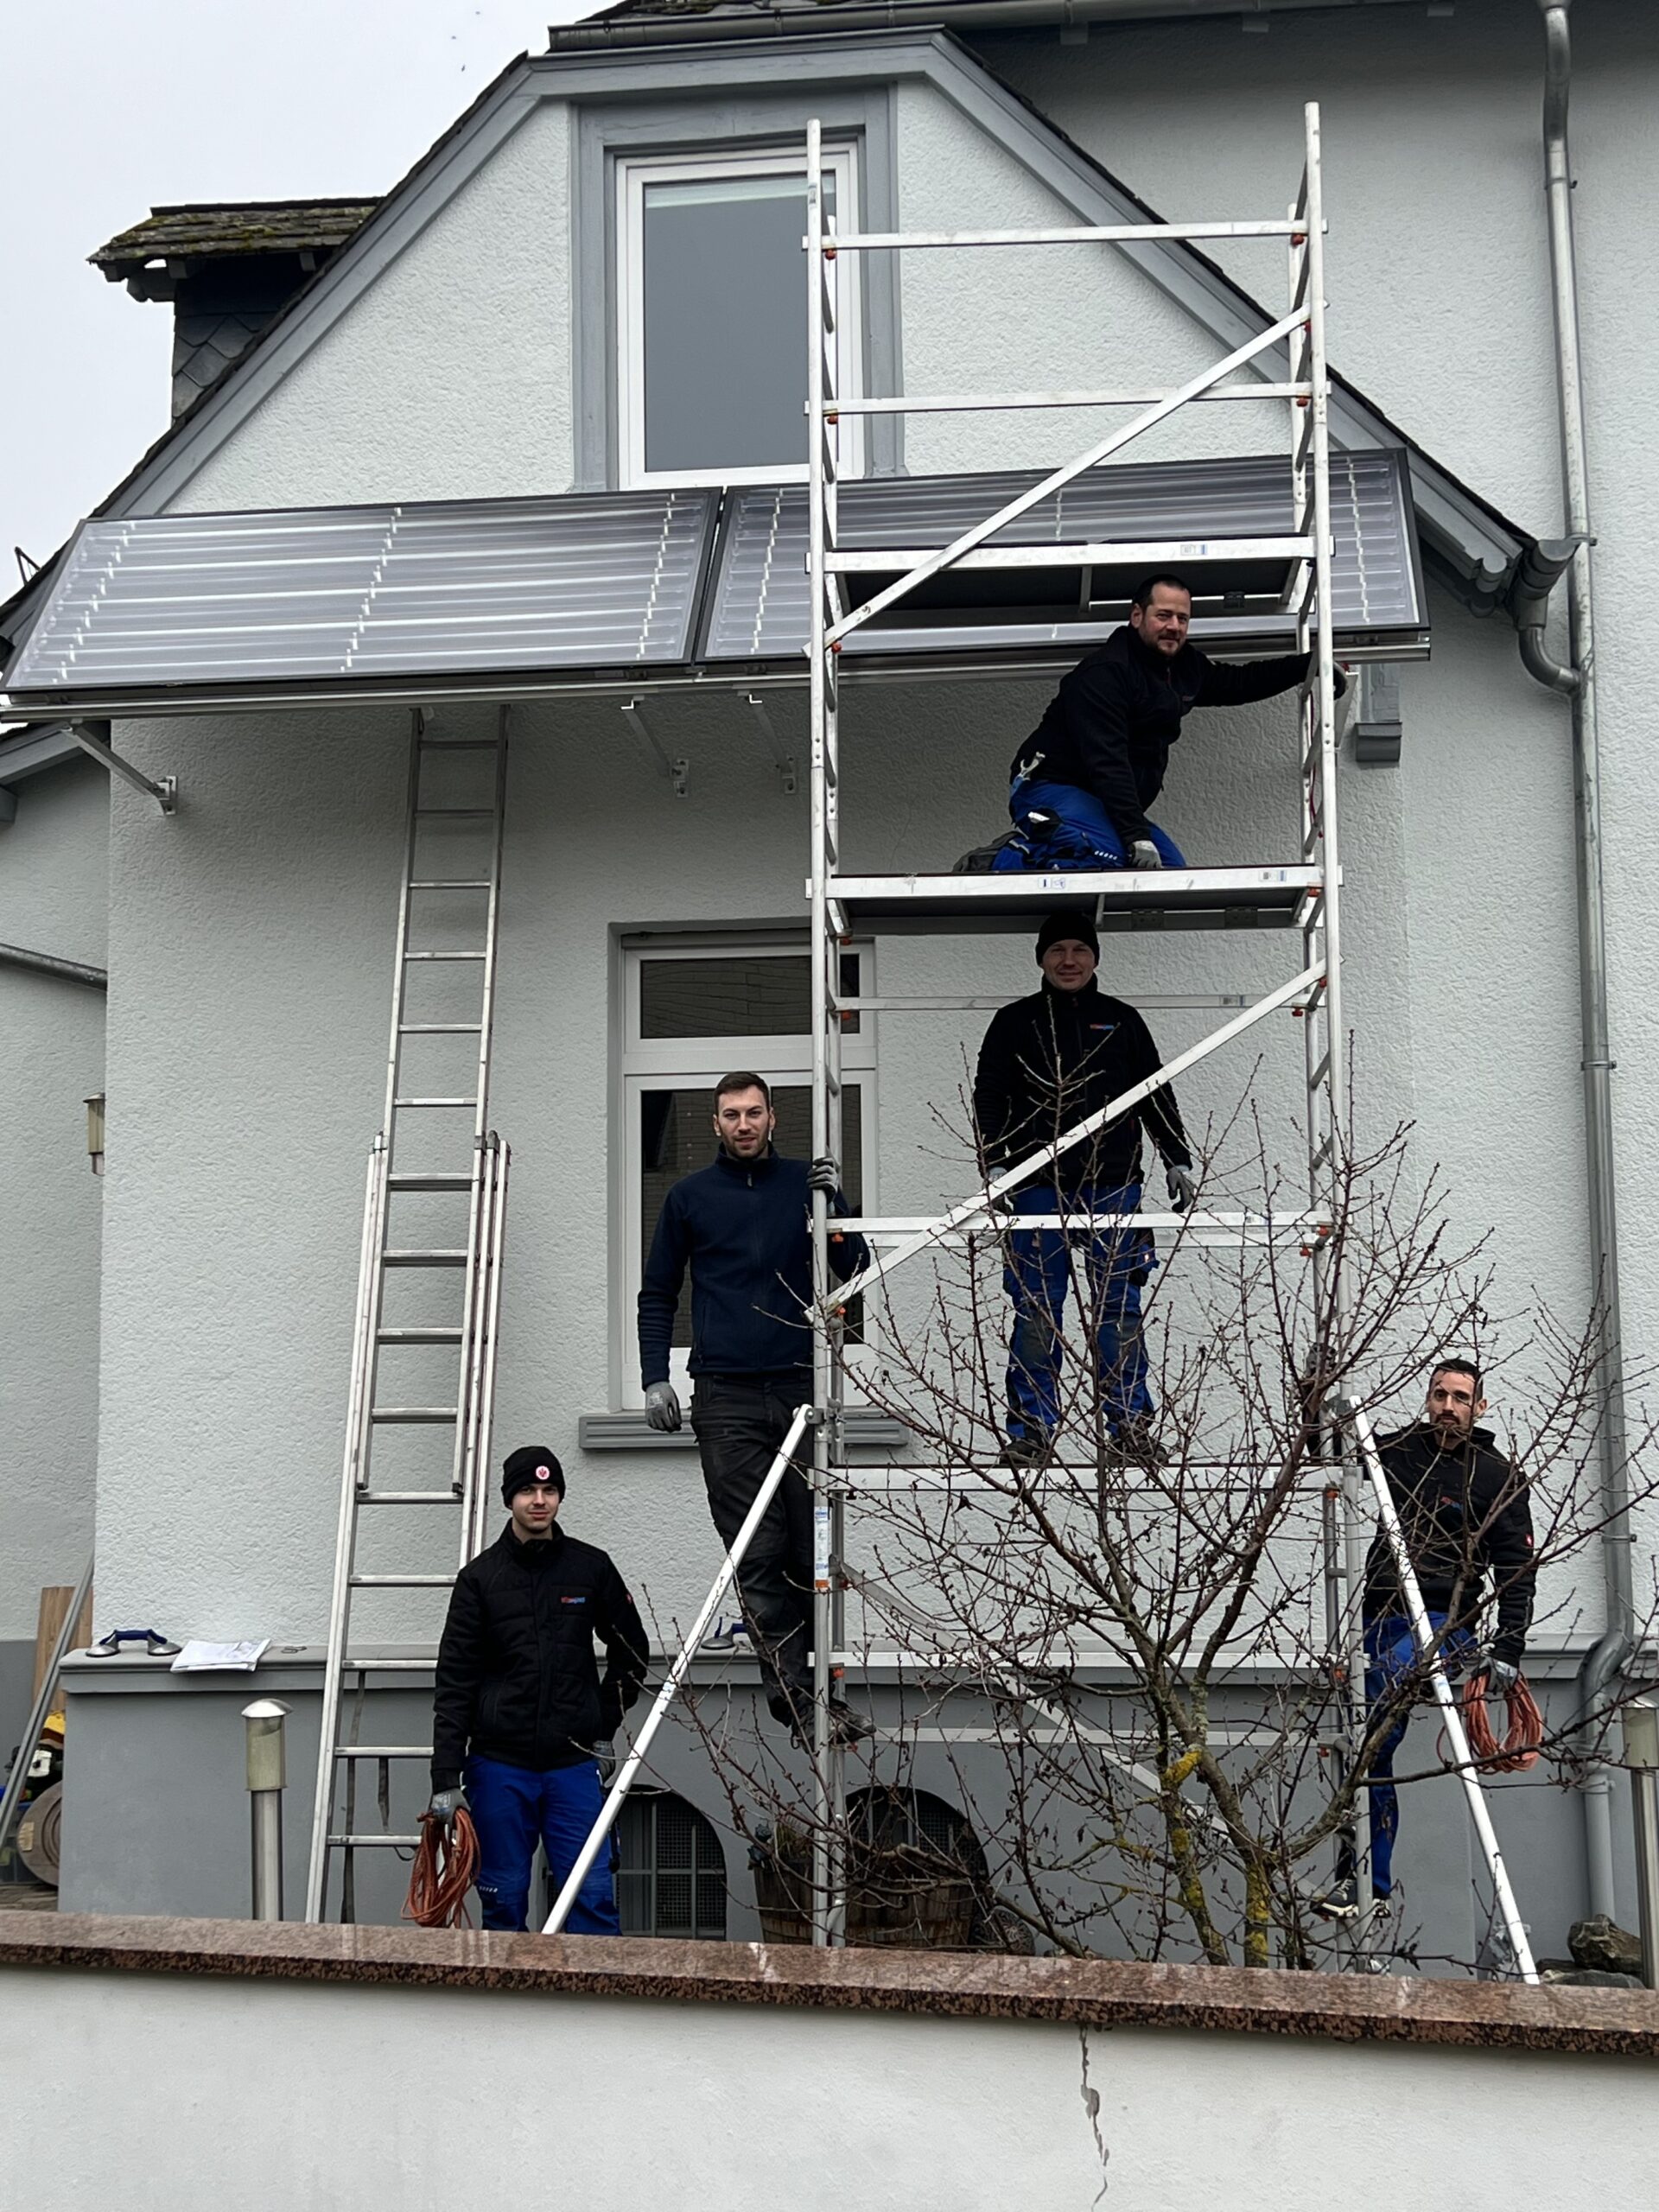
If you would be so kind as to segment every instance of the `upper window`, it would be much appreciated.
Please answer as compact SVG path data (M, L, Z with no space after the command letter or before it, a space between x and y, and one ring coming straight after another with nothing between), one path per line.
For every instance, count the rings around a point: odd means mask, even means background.
M627 157L618 161L618 404L624 485L791 480L806 475L806 267L801 245L805 226L805 170L801 153L780 150L682 158ZM836 264L836 382L839 397L855 397L860 378L858 255L839 256ZM826 156L828 217L842 230L856 224L854 153L850 146ZM858 474L856 425L843 426L841 473Z

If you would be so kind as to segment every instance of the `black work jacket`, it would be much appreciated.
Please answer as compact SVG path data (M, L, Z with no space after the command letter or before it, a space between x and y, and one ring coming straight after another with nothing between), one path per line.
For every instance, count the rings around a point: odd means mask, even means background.
M1497 1626L1491 1647L1495 1656L1514 1666L1522 1662L1532 1610L1536 1564L1526 1479L1496 1447L1491 1431L1476 1427L1462 1446L1443 1451L1430 1424L1421 1422L1379 1441L1379 1454L1402 1526L1406 1546L1429 1611L1446 1613L1449 1624L1473 1630L1490 1572L1496 1591ZM1366 1620L1407 1614L1387 1536L1380 1530L1368 1554L1363 1610Z
M1063 993L1046 982L1038 992L998 1010L980 1047L974 1095L976 1130L984 1168L993 1173L1037 1150L1157 1071L1161 1059L1146 1023L1135 1007L1102 992L1093 978L1079 992ZM1142 1127L1167 1162L1190 1167L1191 1155L1174 1093L1165 1084L1094 1136L1062 1153L1052 1166L1036 1172L1022 1188L1055 1187L1072 1195L1085 1185L1115 1188L1140 1180Z
M435 1670L432 1788L455 1788L468 1750L537 1772L577 1763L614 1733L624 1709L636 1700L646 1671L650 1645L639 1611L607 1553L569 1536L555 1522L549 1541L521 1542L509 1523L497 1541L461 1569L454 1582ZM605 1644L607 1662L601 1683L594 1648L595 1637Z
M1189 644L1171 658L1143 645L1135 631L1125 625L1063 678L1039 726L1016 753L1009 769L1011 781L1025 776L1082 787L1099 798L1125 844L1147 837L1146 811L1162 788L1171 746L1179 739L1183 718L1194 707L1230 706L1260 701L1300 685L1307 671L1308 655L1298 654L1245 664L1218 664Z

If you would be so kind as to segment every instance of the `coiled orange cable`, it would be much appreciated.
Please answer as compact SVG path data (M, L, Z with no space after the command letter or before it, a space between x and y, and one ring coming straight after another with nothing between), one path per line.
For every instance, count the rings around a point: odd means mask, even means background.
M1484 1669L1466 1677L1461 1696L1465 1728L1477 1766L1484 1772L1525 1771L1536 1764L1543 1743L1544 1724L1541 1711L1522 1675L1506 1690L1507 1730L1501 1745L1494 1735L1489 1711L1490 1676Z
M423 1927L471 1926L471 1918L466 1900L479 1870L480 1849L475 1829L466 1807L458 1808L448 1829L442 1818L429 1812L421 1816L421 1840L416 1853L402 1916Z

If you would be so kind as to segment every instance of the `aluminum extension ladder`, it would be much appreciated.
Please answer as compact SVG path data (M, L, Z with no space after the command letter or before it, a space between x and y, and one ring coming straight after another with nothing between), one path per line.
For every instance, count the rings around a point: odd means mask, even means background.
M488 1508L490 1445L509 1148L487 1123L507 753L507 709L500 709L493 737L431 735L420 711L412 715L405 837L384 1118L368 1160L335 1566L331 1601L305 1919L323 1919L332 1860L340 1858L340 1917L354 1918L355 1852L412 1847L418 1837L388 1833L391 1764L429 1759L430 1745L365 1745L357 1740L369 1677L426 1670L430 1657L373 1649L353 1633L359 1592L449 1588L456 1571L480 1548ZM375 1461L393 1455L392 1435L449 1431L448 1475L436 1453L399 1486L374 1486ZM410 1513L417 1510L426 1567L406 1572L359 1566L365 1514L391 1537L394 1556L411 1555ZM434 1507L454 1513L453 1567L437 1572L428 1514ZM366 1761L377 1768L382 1829L359 1825L359 1771ZM443 1381L405 1388L399 1370L412 1357L447 1370ZM414 1293L413 1319L403 1319L403 1285Z

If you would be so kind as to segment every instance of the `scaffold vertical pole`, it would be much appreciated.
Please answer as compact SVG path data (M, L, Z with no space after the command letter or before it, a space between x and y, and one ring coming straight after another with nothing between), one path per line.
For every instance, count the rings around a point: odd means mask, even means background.
M1310 1205L1328 1215L1333 1232L1313 1253L1317 1338L1310 1353L1315 1372L1328 1372L1333 1353L1340 1357L1347 1332L1349 1290L1346 1240L1339 1217L1344 1158L1350 1139L1343 1000L1338 732L1336 714L1329 408L1320 116L1317 103L1305 106L1305 168L1290 254L1291 308L1305 305L1307 317L1291 341L1293 378L1311 387L1306 402L1292 402L1292 464L1295 528L1313 538L1313 558L1303 574L1299 606L1299 645L1311 654L1301 717L1304 858L1320 870L1319 887L1310 901L1305 924L1305 963L1323 963L1324 985L1313 994L1304 1020ZM1342 1776L1351 1771L1364 1731L1364 1663L1360 1602L1366 1535L1362 1477L1347 1427L1342 1427L1341 1513L1325 1516L1326 1623L1331 1662L1342 1687ZM1342 1837L1341 1853L1363 1878L1364 1853L1356 1820ZM1322 1437L1329 1433L1325 1406L1309 1407Z
M841 1157L841 1036L839 1010L839 938L828 888L837 863L838 773L837 675L827 632L834 615L826 555L835 543L836 521L836 287L832 219L826 207L822 124L814 118L807 125L805 195L807 271L810 789L810 904L812 1001L811 1149L813 1157ZM839 1325L832 1306L836 1287L830 1262L830 1198L821 1191L812 1195L813 1374L814 1680L812 1755L814 1773L813 1942L819 1946L844 1942L844 1766L830 1715L834 1651L840 1648L840 1506L830 1479L842 1427Z

